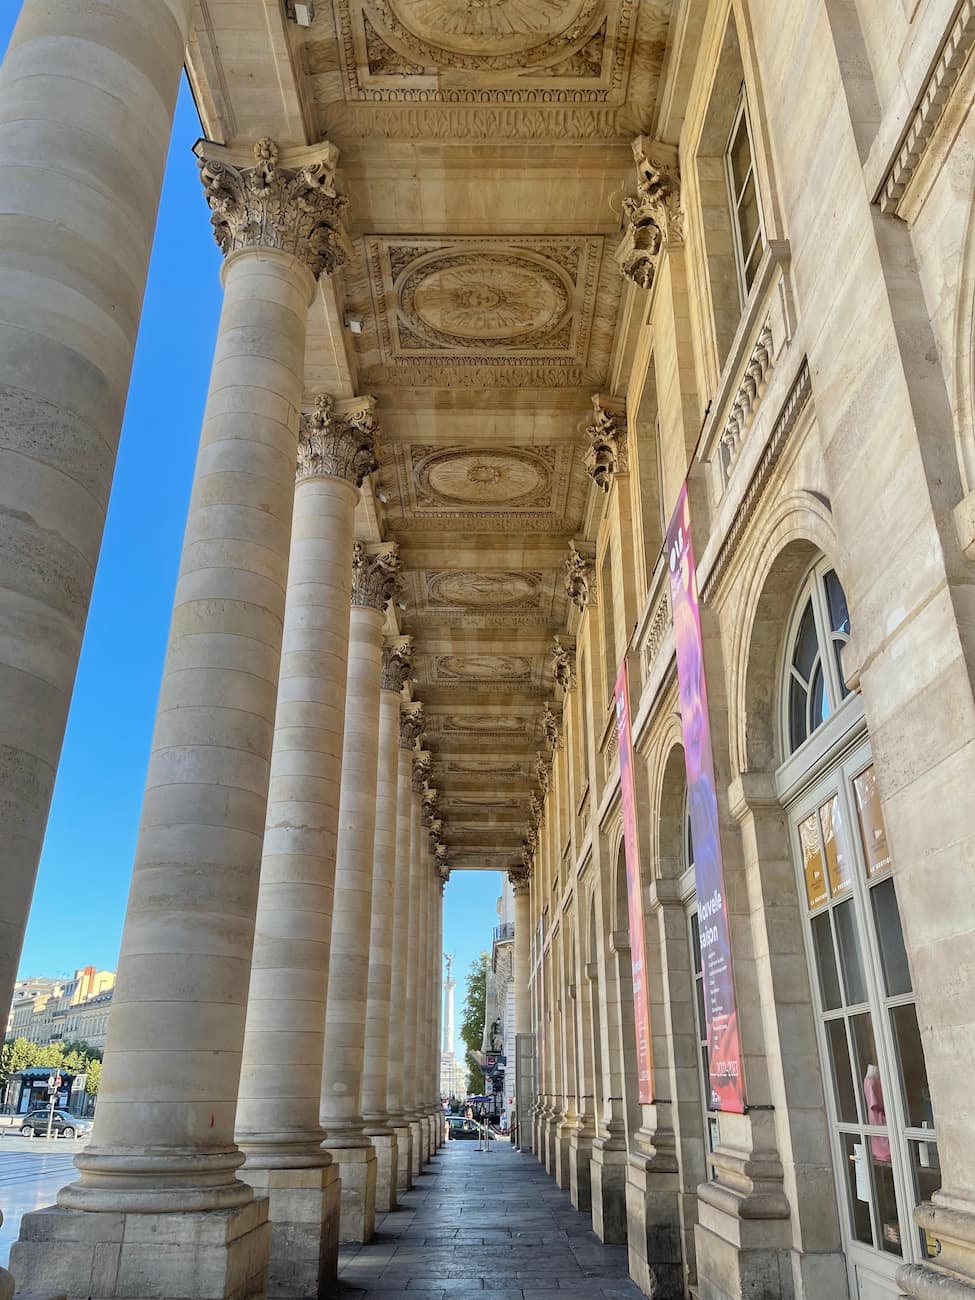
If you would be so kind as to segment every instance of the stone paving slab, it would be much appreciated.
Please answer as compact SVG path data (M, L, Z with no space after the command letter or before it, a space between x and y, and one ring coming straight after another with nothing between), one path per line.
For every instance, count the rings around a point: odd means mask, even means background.
M427 1166L411 1192L402 1195L400 1209L377 1219L377 1237L368 1245L341 1248L339 1296L347 1300L457 1300L479 1295L484 1300L646 1300L628 1277L626 1247L602 1245L592 1232L589 1217L573 1210L567 1193L560 1191L534 1158L498 1143L488 1158L463 1143L447 1143Z

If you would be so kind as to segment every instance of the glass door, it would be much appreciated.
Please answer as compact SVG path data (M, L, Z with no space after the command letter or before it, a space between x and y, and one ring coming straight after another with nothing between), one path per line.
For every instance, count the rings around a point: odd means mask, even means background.
M893 1277L898 1265L926 1255L934 1246L913 1224L912 1209L941 1185L936 1136L910 973L893 880L893 869L868 745L864 745L825 776L789 809L806 929L842 1222L853 1295L858 1300L887 1300L900 1294Z

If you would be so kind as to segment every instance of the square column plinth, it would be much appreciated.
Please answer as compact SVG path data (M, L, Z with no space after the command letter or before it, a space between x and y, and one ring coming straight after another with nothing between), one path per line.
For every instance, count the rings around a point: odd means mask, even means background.
M331 1154L339 1172L341 1184L339 1243L365 1243L371 1240L375 1231L377 1164L375 1149L370 1145L365 1147L331 1148Z
M255 1195L267 1198L271 1232L271 1241L266 1294L269 1300L288 1300L293 1297L324 1297L332 1295L337 1284L341 1186L338 1166L330 1165L307 1168L243 1168L237 1175L254 1189Z
M266 1295L271 1234L267 1199L259 1198L239 1208L190 1213L85 1212L52 1206L23 1216L19 1240L11 1247L11 1269L22 1292L61 1292L71 1300L260 1300Z
M423 1158L421 1130L422 1126L419 1118L410 1120L410 1127L412 1138L411 1172L414 1178L420 1175L422 1167L425 1162Z
M413 1184L413 1171L412 1167L413 1141L412 1131L407 1123L402 1126L394 1126L397 1143L397 1178L396 1187L398 1192L405 1192L411 1189Z
M399 1154L397 1139L394 1133L378 1135L370 1133L369 1137L375 1152L376 1160L376 1184L375 1205L377 1213L385 1213L396 1209L397 1203L396 1191L397 1187Z

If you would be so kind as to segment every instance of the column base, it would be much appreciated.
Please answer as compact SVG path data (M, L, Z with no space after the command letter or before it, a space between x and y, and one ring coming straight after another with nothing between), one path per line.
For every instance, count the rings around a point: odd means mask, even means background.
M267 1294L268 1264L271 1242L268 1203L263 1197L237 1208L185 1213L84 1212L52 1206L23 1216L19 1239L11 1248L11 1264L20 1292L62 1293L72 1300L261 1300Z
M412 1155L413 1137L412 1130L406 1122L393 1126L397 1142L397 1167L396 1188L398 1192L405 1192L410 1190L413 1184L412 1175Z
M588 1213L591 1209L591 1174L590 1169L592 1142L592 1133L578 1130L571 1135L569 1152L570 1196L573 1207L578 1211Z
M330 1153L338 1169L341 1182L339 1236L339 1244L363 1244L372 1240L375 1230L377 1163L375 1151L371 1144L364 1146L330 1148Z
M562 1120L555 1123L553 1127L553 1176L558 1187L563 1190L568 1190L571 1182L570 1163L570 1146L572 1134L575 1130L575 1120Z
M625 1244L627 1239L627 1217L625 1187L627 1154L625 1149L605 1146L604 1139L596 1138L593 1143L590 1165L592 1225L595 1234L604 1244Z
M424 1162L422 1140L422 1124L418 1117L409 1119L412 1140L411 1145L411 1171L414 1178L419 1177Z
M258 1197L267 1197L271 1236L267 1289L268 1300L288 1300L292 1297L318 1297L322 1300L332 1295L337 1285L341 1185L338 1166L331 1162L327 1165L308 1168L265 1168L244 1166L238 1176L253 1188Z
M396 1209L397 1204L398 1152L397 1139L394 1131L388 1130L382 1133L371 1133L367 1129L366 1133L374 1149L376 1157L376 1176L375 1207L376 1213L387 1213Z
M676 1170L655 1171L651 1161L641 1156L630 1154L626 1169L625 1194L627 1218L628 1263L630 1276L643 1291L657 1300L682 1300L685 1295L685 1272L681 1246L681 1234L677 1203Z
M436 1117L431 1110L427 1116L427 1122L429 1134L429 1148L431 1158L436 1155L439 1148Z
M544 1162L546 1170L550 1176L555 1177L557 1161L557 1139L558 1117L554 1114L549 1114L546 1118L544 1124L543 1138Z
M940 1197L936 1194L935 1200L920 1205L914 1213L915 1222L925 1232L933 1258L922 1263L902 1266L897 1273L898 1285L909 1300L975 1300L975 1212L939 1203Z

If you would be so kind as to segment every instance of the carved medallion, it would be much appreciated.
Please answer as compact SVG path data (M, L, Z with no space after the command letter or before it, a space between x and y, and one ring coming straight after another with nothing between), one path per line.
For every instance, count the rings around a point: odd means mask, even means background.
M436 662L437 675L441 680L486 681L528 681L531 674L531 662L527 657L515 655L455 654L438 656Z
M538 508L550 507L555 453L549 448L527 451L511 448L502 451L486 448L449 448L427 455L414 466L417 505L441 508L475 508L479 507Z
M507 734L518 734L524 732L526 724L524 718L517 716L472 713L459 715L449 715L443 719L443 732L473 732Z
M541 575L515 572L451 571L435 575L428 583L428 601L431 606L436 604L473 609L495 609L538 605Z

